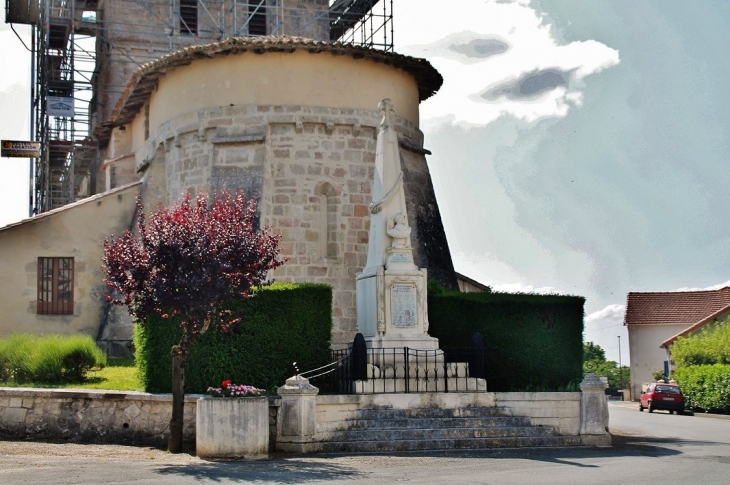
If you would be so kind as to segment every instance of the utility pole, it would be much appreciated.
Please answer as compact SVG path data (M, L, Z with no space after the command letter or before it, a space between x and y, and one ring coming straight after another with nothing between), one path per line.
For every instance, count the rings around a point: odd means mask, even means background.
M620 336L618 336L618 341L619 361L619 372L620 386L622 390L623 388L623 377L622 372L621 351Z

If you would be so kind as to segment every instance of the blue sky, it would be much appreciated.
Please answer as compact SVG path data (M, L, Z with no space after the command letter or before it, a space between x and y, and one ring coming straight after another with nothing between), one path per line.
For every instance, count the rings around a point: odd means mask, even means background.
M617 336L627 336L621 324L627 292L719 287L730 281L730 222L723 196L730 179L727 168L730 101L726 86L730 73L730 46L726 26L730 24L730 2L667 0L526 0L510 1L460 0L444 8L442 0L395 0L395 42L398 52L428 58L446 79L440 93L422 105L422 124L431 172L457 270L498 289L578 294L586 297L586 339L598 342L612 359L618 360ZM0 75L0 139L22 139L27 137L29 56L6 24L0 25L0 61L5 68ZM0 226L26 216L28 161L0 158ZM622 338L622 358L627 362L628 338Z

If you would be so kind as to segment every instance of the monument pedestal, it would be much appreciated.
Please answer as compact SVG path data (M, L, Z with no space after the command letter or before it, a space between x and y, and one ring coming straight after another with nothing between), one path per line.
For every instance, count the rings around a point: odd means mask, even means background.
M356 280L357 290L358 331L362 333L369 348L378 349L407 347L422 350L438 350L438 340L428 335L428 321L426 300L427 296L427 273L425 269L418 269L410 262L413 269L387 269L380 267L373 273L364 272L358 275Z

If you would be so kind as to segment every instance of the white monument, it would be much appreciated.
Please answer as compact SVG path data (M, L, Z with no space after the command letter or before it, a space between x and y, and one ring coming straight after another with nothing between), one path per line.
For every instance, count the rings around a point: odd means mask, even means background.
M394 107L388 98L377 105L383 115L377 139L374 182L372 191L373 201L369 204L370 220L368 254L366 266L357 276L357 322L358 332L362 333L369 348L404 348L438 350L438 339L428 336L427 293L427 271L414 265L403 184L398 138L393 126Z

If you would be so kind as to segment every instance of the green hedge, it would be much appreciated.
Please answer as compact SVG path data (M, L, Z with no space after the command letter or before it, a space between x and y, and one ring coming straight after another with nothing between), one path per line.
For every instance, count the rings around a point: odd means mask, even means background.
M330 355L332 290L330 286L317 284L275 284L256 291L254 299L231 301L229 308L236 314L240 314L242 319L229 334L210 329L193 347L185 369L185 391L193 393L204 393L209 386L219 386L224 379L231 379L234 383L251 385L273 391L291 376L291 364L296 361L300 370L304 371L329 363ZM145 325L136 325L135 338L137 364L144 389L149 392L170 392L172 367L171 348L182 337L178 319L162 319L155 317L148 320Z
M575 390L582 377L583 357L583 315L584 297L573 296L495 293L465 293L437 291L429 293L429 312L430 334L439 339L441 348L466 347L470 345L473 333L479 332L487 349L488 388L492 391L543 390Z
M31 382L49 384L84 382L88 371L95 368L103 368L107 363L106 357L89 336L83 335L74 335L66 336L56 335L40 336L25 334L16 334L0 341L0 380L21 383Z
M694 409L709 412L730 413L730 365L717 364L713 365L702 365L683 367L676 369L673 376L680 386L685 397L686 408Z

